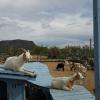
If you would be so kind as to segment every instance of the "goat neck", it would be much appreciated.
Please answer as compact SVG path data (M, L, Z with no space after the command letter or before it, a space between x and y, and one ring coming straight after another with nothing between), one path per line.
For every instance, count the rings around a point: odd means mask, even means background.
M69 80L73 82L79 79L78 75L76 74L78 73L76 73L72 75Z
M68 81L67 82L66 86L71 89L73 87L74 83L76 80L76 78L75 78L77 74L75 73L74 75L70 76Z
M22 61L23 65L26 61L23 56L24 56L24 53L22 53L22 54L18 56L18 57L21 63Z

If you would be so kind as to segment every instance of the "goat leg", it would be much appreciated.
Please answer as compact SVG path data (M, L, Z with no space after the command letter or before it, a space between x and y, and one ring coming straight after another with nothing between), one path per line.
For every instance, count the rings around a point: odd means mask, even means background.
M22 72L23 72L23 73L35 78L37 77L37 74L30 71L25 70L24 68L20 68L19 71Z
M65 86L64 85L63 90L67 91L71 91L72 89L73 88L69 88Z

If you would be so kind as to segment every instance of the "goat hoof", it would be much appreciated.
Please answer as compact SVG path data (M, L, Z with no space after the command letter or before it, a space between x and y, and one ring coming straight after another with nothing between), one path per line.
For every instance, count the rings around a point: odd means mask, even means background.
M36 78L37 76L37 74L36 74L32 77Z
M33 74L33 78L36 78L38 75L35 71Z
M72 91L74 89L69 89L69 91Z

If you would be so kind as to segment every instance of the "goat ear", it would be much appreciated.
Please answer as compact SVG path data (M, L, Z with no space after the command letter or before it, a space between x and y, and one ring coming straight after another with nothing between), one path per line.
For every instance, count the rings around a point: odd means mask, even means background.
M25 61L26 57L25 52L23 55L23 58Z

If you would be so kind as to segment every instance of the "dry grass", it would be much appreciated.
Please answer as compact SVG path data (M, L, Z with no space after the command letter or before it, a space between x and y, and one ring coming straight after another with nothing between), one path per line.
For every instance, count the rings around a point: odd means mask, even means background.
M53 77L64 76L68 76L72 74L74 72L68 71L67 66L65 66L65 71L64 72L62 71L56 71L56 67L59 62L42 62L47 65L51 74ZM94 94L93 91L93 90L95 87L94 88L95 84L94 73L94 71L90 70L88 70L86 74L87 74L85 79L82 85L86 88L93 94ZM76 83L79 84L79 82Z

